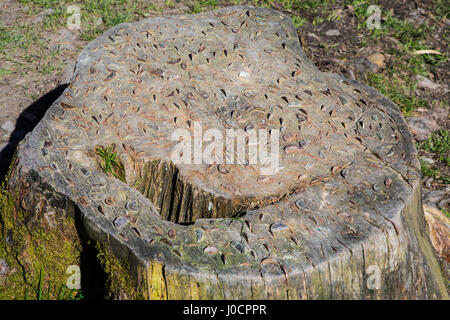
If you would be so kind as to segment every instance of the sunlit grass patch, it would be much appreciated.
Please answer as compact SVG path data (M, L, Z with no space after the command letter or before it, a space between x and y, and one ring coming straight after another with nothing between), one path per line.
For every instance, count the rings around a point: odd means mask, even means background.
M431 136L426 140L420 143L419 148L428 152L432 152L437 154L439 158L439 161L450 167L450 134L448 130L438 130L440 131L433 132Z
M414 110L420 107L425 107L427 104L426 100L418 98L414 95L415 83L409 82L404 82L398 79L396 79L393 75L390 79L383 75L375 73L368 73L366 77L366 82L371 86L375 88L398 105L406 117L407 116L411 115Z
M198 0L191 4L189 4L190 9L191 10L188 12L193 14L202 12L210 10L216 9L218 4L217 0Z
M431 165L421 159L419 159L421 166L421 170L423 175L429 177L431 177L436 180L441 180L446 184L450 184L450 177L443 174L437 169L432 167Z
M9 49L19 48L26 49L34 43L39 42L39 38L37 34L32 27L24 24L22 25L17 25L11 29L1 26L0 27L0 54L3 53Z
M118 155L113 145L107 146L109 147L97 146L95 149L95 154L99 157L101 169L107 174L111 174L118 179L123 180L124 176L123 166L118 159Z
M439 167L446 167L450 166L450 135L449 130L443 129L432 133L430 137L423 142L417 143L417 147L420 152L430 153L434 155L437 159L438 163L430 164L420 158L421 167L423 175L426 176L431 177L437 180L442 180L445 184L450 184L450 177L445 174L446 173L440 171Z

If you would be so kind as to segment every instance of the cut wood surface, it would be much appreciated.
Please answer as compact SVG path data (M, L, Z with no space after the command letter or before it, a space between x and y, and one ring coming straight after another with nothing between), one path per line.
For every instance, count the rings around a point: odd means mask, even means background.
M299 42L296 29L288 17L274 10L240 6L221 9L203 14L154 18L116 26L89 44L80 55L70 85L19 147L9 182L9 190L16 190L28 209L36 208L35 191L39 189L50 198L57 193L81 216L88 238L108 245L118 258L127 262L134 287L148 299L269 299L423 298L427 299L448 298L447 288L428 238L422 211L419 165L413 140L398 107L374 89L334 74L321 73L307 58ZM260 174L267 163L196 164L174 163L170 155L176 143L170 136L178 128L194 133L195 125L200 123L205 129L241 129L243 133L261 129L279 131L280 166L270 175ZM103 171L96 151L97 146L114 146L124 173L122 180Z

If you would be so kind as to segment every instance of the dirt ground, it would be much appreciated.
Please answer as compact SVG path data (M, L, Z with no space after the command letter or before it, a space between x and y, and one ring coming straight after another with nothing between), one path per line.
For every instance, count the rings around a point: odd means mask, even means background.
M307 53L318 67L323 71L340 73L373 86L400 106L416 139L423 173L424 202L443 211L449 218L450 165L449 136L449 92L450 67L448 57L449 30L450 26L449 14L450 6L446 0L282 0L233 0L229 1L215 0L160 0L154 1L136 0L0 0L0 181L8 166L16 146L41 118L46 110L62 91L67 83L79 52L88 42L115 24L154 16L193 13L235 4L249 4L274 8L291 16ZM67 29L67 21L72 14L67 12L68 5L77 5L81 13L81 29ZM370 5L377 5L380 10L380 28L370 29L368 23L374 12L367 11Z

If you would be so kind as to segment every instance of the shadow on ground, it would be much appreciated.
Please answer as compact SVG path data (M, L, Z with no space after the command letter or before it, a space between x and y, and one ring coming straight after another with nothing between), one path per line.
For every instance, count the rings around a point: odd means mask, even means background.
M0 182L4 179L17 146L29 132L33 130L45 114L47 110L62 93L68 84L64 84L57 87L44 95L37 100L25 109L16 121L15 128L6 147L0 151Z

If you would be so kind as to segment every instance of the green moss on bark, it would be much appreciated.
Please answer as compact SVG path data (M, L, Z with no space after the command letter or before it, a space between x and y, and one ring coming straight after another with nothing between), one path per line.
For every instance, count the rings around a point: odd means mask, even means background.
M79 266L80 260L81 245L77 235L74 219L68 216L60 216L56 214L46 217L40 216L40 212L27 213L17 208L18 197L7 190L5 181L0 188L0 258L6 263L8 271L6 275L0 276L0 299L73 299L80 296L80 292L76 290L70 290L65 286L70 274L66 274L68 266L75 265Z
M144 299L143 295L137 291L134 285L134 282L130 275L130 268L127 262L123 261L116 257L109 247L109 246L101 242L97 242L96 247L98 253L97 257L107 277L106 286L108 299L119 299L123 300L134 299Z

